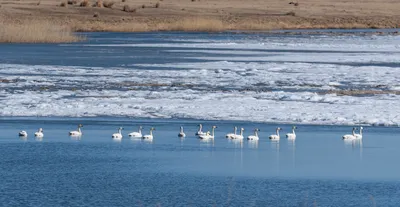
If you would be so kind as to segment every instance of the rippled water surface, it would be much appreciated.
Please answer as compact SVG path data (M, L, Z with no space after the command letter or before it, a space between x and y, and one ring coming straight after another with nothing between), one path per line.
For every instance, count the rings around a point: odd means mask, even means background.
M7 206L245 206L375 206L397 206L399 202L400 184L400 168L396 163L400 153L397 147L400 143L398 138L399 128L365 127L363 141L343 141L340 136L349 133L349 127L298 125L297 140L291 141L283 138L279 141L270 141L267 137L274 132L276 125L241 122L203 122L206 129L213 125L217 125L215 141L201 141L195 137L198 121L184 120L137 120L105 118L68 119L4 118L0 121L0 178L0 206ZM260 128L260 142L249 141L237 142L224 138L225 134L231 132L233 126L245 127L245 136L252 134L252 128ZM137 129L141 123L146 133L151 126L156 128L153 142L127 138L126 134ZM83 135L80 139L68 137L68 131L76 129L76 123L83 123ZM112 140L111 135L120 126L124 127L124 138L120 141ZM38 140L32 136L39 126L44 128L44 138ZM184 140L177 137L180 125L184 126L187 136ZM23 129L28 132L28 139L18 138L17 133ZM291 130L289 125L280 125L283 129L283 135Z
M4 109L0 112L1 116L66 116L70 117L105 116L116 116L154 118L187 118L213 120L232 120L292 123L350 125L354 124L385 125L397 126L400 122L400 116L393 111L399 111L399 66L400 36L348 35L316 35L205 33L89 33L87 42L55 45L43 44L30 45L18 44L2 45L0 49L0 107Z

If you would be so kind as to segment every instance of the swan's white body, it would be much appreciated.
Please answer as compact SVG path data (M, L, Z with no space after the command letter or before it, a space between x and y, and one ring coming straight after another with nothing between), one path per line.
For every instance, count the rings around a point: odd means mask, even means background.
M78 125L78 127L77 131L70 131L69 134L71 136L81 136L82 134L82 132L80 128L82 127L82 125Z
M156 129L152 128L151 127L150 132L148 135L144 135L142 138L144 139L151 140L153 139L153 130L154 130Z
M255 129L254 131L254 135L251 135L246 138L249 140L259 140L259 138L258 133L259 129Z
M35 137L42 138L44 136L43 131L42 127L41 129L40 127L38 131L34 133Z
M142 138L143 137L142 132L142 126L139 126L139 128L137 132L132 132L127 135L133 138Z
M276 130L276 134L273 134L269 136L269 139L274 140L280 140L280 136L279 131L282 129L278 127Z
M123 128L121 127L119 128L117 133L112 134L112 138L115 139L122 139L122 137L123 137L121 132Z
M234 133L230 133L226 134L226 138L231 138L231 139L235 137L237 134L237 128L235 125L234 129Z
M199 128L195 135L198 136L205 135L206 133L202 131L202 124L197 125L199 126Z
M294 126L292 128L292 133L288 133L286 134L286 138L291 139L296 139L295 129L298 129L296 128L298 127Z
M211 134L208 130L208 132L204 134L199 136L200 139L214 139L215 128L218 128L215 126L212 127L212 131Z
M26 131L20 131L19 134L20 137L27 137L28 135Z
M245 128L241 128L240 134L238 135L236 135L232 138L235 139L244 139L243 133L244 129Z
M180 134L179 132L178 137L183 137L181 138L186 137L186 135L183 130L183 126L181 126L180 129Z
M353 134L347 134L342 137L342 139L349 140L355 139L356 138L355 134L356 136L355 132L356 128L353 128L352 133Z
M359 132L359 134L355 133L354 135L356 140L357 139L362 139L362 133L363 127L360 127Z

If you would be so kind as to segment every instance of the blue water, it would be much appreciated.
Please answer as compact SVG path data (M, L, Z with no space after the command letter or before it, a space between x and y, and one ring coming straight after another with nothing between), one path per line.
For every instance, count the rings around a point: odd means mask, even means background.
M346 142L341 139L342 135L349 132L349 127L298 125L297 140L291 142L284 137L279 141L271 141L266 137L274 132L276 125L242 122L221 122L201 121L206 129L217 124L216 139L205 143L194 136L199 121L189 120L138 119L94 118L79 119L63 118L6 118L0 119L0 178L0 206L7 206L248 206L375 206L397 206L400 201L400 167L395 163L400 155L397 147L400 143L397 135L400 129L381 127L366 127L363 141ZM256 143L251 141L235 142L223 137L231 131L233 126L244 127L246 137L254 127L260 128L260 141ZM129 131L136 131L139 124L143 125L145 133L151 126L156 128L152 142L127 138ZM82 123L84 135L79 139L69 137L67 132L76 128L77 123ZM123 139L119 142L111 139L111 135L120 126L124 126ZM45 136L41 141L31 136L39 127L43 127ZM184 126L187 136L184 140L177 137L180 125ZM23 129L29 133L28 139L21 139L16 134ZM283 134L288 132L291 126L287 125L279 125L284 129Z
M394 94L378 94L339 96L324 93L334 90L398 91L399 47L400 39L395 36L364 35L364 31L358 31L351 35L302 34L184 33L81 33L88 38L85 42L66 44L2 44L0 48L0 164L0 206L338 206L400 206L400 168L397 164L400 127L400 117L397 113L399 96ZM234 126L245 127L245 136L251 135L255 127L260 129L260 140L239 142L226 139L225 134L232 132ZM128 138L127 133L137 130L139 125L143 125L145 134L152 126L156 128L153 142ZM201 122L206 131L216 124L216 138L212 141L203 141L193 136ZM364 124L364 139L356 141L342 141L342 135L351 133L351 127ZM83 124L83 135L80 139L68 137L68 132L76 129L77 124ZM292 128L291 121L298 127L296 141L287 140L284 136ZM271 141L267 137L275 132L276 127L283 127L280 141ZM124 138L116 142L110 137L122 125ZM37 139L32 135L41 126L44 130L44 139ZM180 126L184 126L187 137L183 139L177 137ZM26 140L17 136L20 130L26 130L29 135Z

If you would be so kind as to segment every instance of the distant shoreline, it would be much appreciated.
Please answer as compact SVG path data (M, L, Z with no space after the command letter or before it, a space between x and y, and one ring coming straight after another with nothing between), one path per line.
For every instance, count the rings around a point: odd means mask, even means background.
M394 29L400 27L400 15L398 15L400 4L395 4L390 0L384 0L377 2L355 2L351 0L345 0L338 2L334 2L327 0L322 0L317 3L311 0L294 1L286 0L279 1L273 0L258 1L254 0L247 1L233 0L189 0L185 1L179 0L120 0L112 1L90 0L63 0L59 1L47 0L37 0L15 1L0 0L0 42L75 42L83 39L66 32L156 32L169 31L205 32L223 32L227 31L246 32L270 32L274 30L334 29ZM38 32L35 38L25 36L16 38L8 29L4 29L4 25L15 28L32 24L33 23L58 28L58 32L49 38L39 36L53 32L47 27L43 27L43 31ZM17 28L13 33L21 34ZM64 38L57 38L61 33ZM30 33L34 32L33 28Z

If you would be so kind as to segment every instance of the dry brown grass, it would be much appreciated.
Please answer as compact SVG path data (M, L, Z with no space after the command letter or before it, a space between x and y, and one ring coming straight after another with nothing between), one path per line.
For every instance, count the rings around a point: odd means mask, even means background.
M89 5L89 0L84 0L80 3L80 7L88 7Z
M74 35L68 27L58 26L52 22L34 21L25 22L21 23L13 23L2 21L0 23L0 43L55 43L72 42L76 42L84 39L85 38Z
M213 32L226 30L230 29L230 25L226 24L222 21L220 19L214 18L191 17L185 18L178 21L165 23L156 24L153 30L158 31L206 31Z
M159 8L160 7L160 3L158 1L155 5L155 8Z
M104 3L103 1L103 6L106 8L112 8L115 3L116 2L110 1L105 1Z
M67 3L66 2L62 2L60 5L60 7L67 7Z
M81 31L88 32L99 31L122 32L134 32L157 31L198 31L217 32L229 30L258 31L265 31L275 29L301 29L324 28L322 29L343 28L349 29L354 28L367 28L371 25L356 23L336 23L312 24L308 22L296 22L294 17L293 19L294 23L286 21L268 21L264 20L262 21L256 20L240 19L236 21L228 21L218 17L189 16L181 19L161 19L157 21L129 21L119 22L89 21L91 22L84 21L74 22L70 24L74 31ZM136 10L126 5L123 9L123 11L131 12Z
M134 8L132 8L128 5L124 5L122 11L127 12L136 12L136 9Z
M72 5L76 5L78 2L75 0L68 0L67 3L67 4Z
M103 1L102 0L98 0L93 4L93 8L94 7L102 8L103 6Z
M291 12L287 12L286 15L291 16L296 16L295 12L293 11L289 11Z

